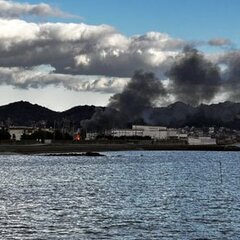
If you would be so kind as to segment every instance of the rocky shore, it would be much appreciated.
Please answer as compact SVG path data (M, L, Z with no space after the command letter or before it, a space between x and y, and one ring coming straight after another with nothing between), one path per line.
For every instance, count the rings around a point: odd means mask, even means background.
M185 145L149 144L132 144L128 143L124 144L99 144L54 144L46 145L42 144L24 145L13 144L9 145L0 145L0 154L7 154L11 153L16 154L40 154L73 153L101 152L112 151L120 151L143 150L159 150L194 151L240 151L239 147L232 146L218 145L199 145L195 146Z

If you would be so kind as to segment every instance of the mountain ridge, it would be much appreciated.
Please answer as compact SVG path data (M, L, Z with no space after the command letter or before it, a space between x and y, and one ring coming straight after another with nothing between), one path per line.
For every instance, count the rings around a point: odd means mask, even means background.
M198 127L207 126L220 126L240 129L240 103L227 101L208 105L204 104L194 107L188 104L181 102L177 102L165 107L157 107L152 109L151 118L151 124L156 125L161 125L169 127L175 127L194 126ZM90 119L93 114L94 114L95 110L100 108L103 110L106 108L92 105L83 105L76 106L62 112L51 110L43 106L25 101L19 101L0 106L0 121L3 125L7 123L13 125L23 125L27 126L32 125L37 122L45 121L47 126L52 126L56 122L68 121L73 122L79 128L82 120Z

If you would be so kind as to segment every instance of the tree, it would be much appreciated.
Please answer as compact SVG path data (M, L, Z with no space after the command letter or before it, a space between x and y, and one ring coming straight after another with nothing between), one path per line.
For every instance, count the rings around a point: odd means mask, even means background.
M11 135L9 133L6 129L2 128L0 131L0 140L10 140L11 139Z

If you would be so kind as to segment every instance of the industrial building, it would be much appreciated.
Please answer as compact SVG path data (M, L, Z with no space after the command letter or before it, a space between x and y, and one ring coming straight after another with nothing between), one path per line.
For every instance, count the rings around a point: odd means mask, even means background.
M95 132L88 132L87 134L86 132L86 136L85 140L89 141L90 140L95 140L99 134Z
M33 134L36 129L32 127L20 126L11 126L13 127L9 127L8 131L11 137L11 140L20 141L23 134L29 135Z
M216 140L215 138L207 137L188 137L188 144L191 145L216 145L217 143L216 144Z
M119 137L149 137L154 140L165 140L169 139L182 140L187 140L188 136L187 134L178 132L177 129L169 128L161 126L154 126L138 125L134 125L133 124L132 129L113 129L109 131L104 135L106 136ZM86 140L93 140L97 138L98 134L98 133L94 132L96 133L87 133L86 136Z
M139 137L143 137L143 133L145 133L141 130L137 129L115 129L111 130L111 136L116 137L133 137L137 136Z
M190 145L216 145L216 138L212 138L209 136L195 136L197 137L188 136L188 134L181 130L182 129L178 130L173 128L169 128L161 126L154 126L138 125L134 125L133 124L132 129L115 129L109 130L105 136L110 136L118 138L119 137L149 137L154 140L156 141L160 140L180 140L184 141ZM87 140L93 140L97 138L98 134L99 133L87 133L86 141Z
M161 140L172 139L176 139L187 140L188 135L184 133L180 133L176 130L178 129L164 127L162 126L149 126L137 125L133 125L132 128L134 130L139 130L143 131L143 136L148 136L155 140Z
M158 126L151 126L137 125L133 125L132 128L132 130L136 131L140 131L142 132L142 136L145 137L147 136L152 138L153 139L166 139L167 137L167 129L166 127Z

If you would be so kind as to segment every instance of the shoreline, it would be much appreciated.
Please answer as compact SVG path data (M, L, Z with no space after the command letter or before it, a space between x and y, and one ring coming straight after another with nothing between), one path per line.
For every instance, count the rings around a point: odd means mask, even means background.
M224 145L195 145L159 144L131 144L123 143L125 144L95 143L90 144L53 144L45 145L47 144L35 145L37 144L29 145L20 145L16 144L8 145L0 145L0 155L7 154L23 154L27 155L55 153L73 153L94 152L98 152L121 151L240 151L240 147Z

